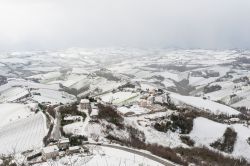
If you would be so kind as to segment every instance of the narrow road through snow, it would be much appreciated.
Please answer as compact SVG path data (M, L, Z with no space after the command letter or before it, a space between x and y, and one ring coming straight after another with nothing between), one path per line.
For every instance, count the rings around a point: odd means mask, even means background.
M161 158L154 155L150 154L140 151L125 147L118 146L114 145L105 144L91 143L89 144L92 145L90 144L94 145L101 146L117 149L125 151L131 153L135 153L133 154L139 155L152 160L162 164L166 166L177 166L177 164L175 164L169 161L162 159Z
M55 117L56 121L52 134L52 138L56 139L54 140L59 140L61 137L61 133L60 129L61 125L61 114L59 110L59 107L57 107L55 108L56 114L56 119Z

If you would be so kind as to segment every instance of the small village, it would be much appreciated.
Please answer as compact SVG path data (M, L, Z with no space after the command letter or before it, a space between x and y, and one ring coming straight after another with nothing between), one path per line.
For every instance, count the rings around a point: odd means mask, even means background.
M148 89L142 90L139 88L129 88L123 87L116 90L111 91L113 92L107 92L107 94L115 94L107 101L102 100L103 94L95 97L81 98L77 107L77 111L75 111L79 113L79 116L72 112L68 114L63 114L63 111L57 111L57 116L59 112L61 114L61 118L57 117L53 120L61 120L61 124L67 124L82 123L81 128L85 129L87 123L98 122L98 118L99 110L97 105L99 104L106 105L114 107L118 114L123 117L128 117L141 115L145 114L149 114L155 112L161 112L166 110L162 105L167 101L167 94L159 89ZM35 164L51 160L55 160L62 157L75 154L80 154L88 156L92 155L89 145L101 145L102 143L95 140L89 141L86 135L79 135L81 136L73 135L80 131L76 130L72 131L74 134L66 134L63 130L61 125L56 128L61 128L61 130L56 132L60 132L60 137L57 137L57 139L53 138L51 133L51 138L46 141L46 146L39 150L29 153L27 159L30 164ZM115 100L114 96L118 93L133 93L137 95L128 96L119 103L111 103ZM55 129L57 124L53 125ZM83 117L84 113L87 117Z
M92 151L90 147L93 146L105 144L109 144L112 142L103 142L98 139L89 138L85 128L87 128L88 124L95 123L99 123L99 107L100 105L112 107L120 117L136 117L157 113L165 112L169 107L170 98L168 93L160 89L146 88L143 90L135 85L130 84L128 89L127 85L98 96L90 96L79 99L79 102L74 105L70 105L64 109L64 106L58 106L57 109L52 109L57 112L54 121L58 121L54 126L49 138L48 138L44 148L40 150L30 153L27 158L30 164L34 164L52 160L56 160L63 157L78 154L89 156L93 155ZM233 117L224 121L226 123L235 123L240 121L239 118ZM184 104L185 108L191 110L197 108ZM57 131L58 132L57 137L53 137ZM178 106L176 108L182 109L182 107Z

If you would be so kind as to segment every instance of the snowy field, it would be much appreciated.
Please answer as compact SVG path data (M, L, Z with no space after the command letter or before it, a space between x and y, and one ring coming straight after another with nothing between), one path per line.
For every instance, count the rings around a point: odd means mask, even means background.
M108 103L119 104L125 103L128 102L134 98L135 98L140 94L129 92L117 92L113 93L111 92L100 96L101 100Z
M64 166L72 164L76 166L127 166L141 166L145 165L150 166L163 166L162 164L139 155L116 149L108 147L94 147L92 151L94 155L92 156L84 156L80 154L80 155L67 156L60 159L56 161L53 161L51 164L59 166ZM49 164L47 163L43 163L39 164L34 165L36 166L46 166Z
M130 113L131 114L141 114L150 112L150 110L139 106L138 105L134 105L128 108L128 107L121 106L123 107L119 107L118 106L117 111L125 115L126 114Z
M37 90L33 90L32 92L41 94L39 95L34 95L33 94L32 99L40 103L44 103L42 102L55 104L64 103L62 104L70 103L76 101L76 97L67 93L63 91L52 90L48 89L39 89Z
M29 94L29 91L27 89L19 87L12 87L14 88L10 88L6 90L0 92L0 103L7 102L11 102L23 97Z
M26 118L34 114L35 113L31 111L31 108L35 108L36 106L33 104L26 105L22 104L8 103L4 104L0 104L0 129L5 125L7 125L21 119Z
M206 111L216 114L219 114L234 115L241 113L232 108L216 102L208 100L209 99L203 99L199 97L188 96L184 96L177 94L173 93L172 92L170 96L174 102L181 104L183 103L189 105L203 110Z
M250 78L249 65L237 61L245 55L249 56L249 52L229 50L182 50L150 49L146 50L123 48L108 48L84 49L72 48L72 49L56 51L13 53L0 55L0 75L7 78L8 83L0 86L0 107L0 153L9 153L14 149L19 151L42 147L42 139L46 133L45 120L41 113L35 114L29 110L32 106L21 104L11 104L6 102L40 103L55 104L61 103L65 104L76 101L76 97L63 91L61 85L68 88L79 97L90 95L94 97L98 96L105 102L118 106L119 113L126 114L131 112L137 116L124 117L124 122L144 132L146 143L155 143L172 148L180 146L189 147L181 142L179 132L159 132L152 126L155 118L163 118L169 115L171 111L146 114L149 110L134 104L141 97L140 93L134 92L140 88L145 91L156 89L168 90L181 93L177 82L187 79L190 83L186 83L195 91L184 93L194 96L183 96L171 92L170 96L175 103L194 107L215 114L238 115L238 111L225 105L220 104L214 101L220 100L233 107L246 106L250 109L250 83L246 82L235 83L235 79L242 77ZM70 159L70 156L61 159L54 165L69 165L69 161L73 158L77 165L158 165L141 157L136 157L121 151L103 148L102 150L95 149L93 157L74 156ZM196 118L194 122L194 127L189 136L196 141L196 146L208 145L222 136L228 125L214 122L204 118ZM79 135L87 135L91 139L100 138L99 141L106 140L107 132L105 126L109 122L89 123L91 119L88 115L84 122L76 122L63 127L65 132ZM249 159L250 150L246 140L250 135L249 128L239 124L230 125L237 131L238 136L232 156L242 156ZM203 87L212 85L219 85L223 88L217 91L204 94ZM127 137L129 133L115 128L107 133L117 136ZM123 91L117 92L118 87L127 83L132 83L136 87L129 90L124 88ZM231 95L237 95L241 100L230 103ZM121 106L133 103L131 107ZM27 95L25 99L17 100ZM202 100L203 96L209 98Z
M0 87L0 92L10 88L13 87L23 87L36 89L41 88L39 89L44 89L59 90L60 88L58 84L54 84L50 85L38 83L35 82L22 79L9 79L7 84L5 84L1 86Z
M194 140L196 144L194 145L199 146L204 146L202 145L212 148L208 145L214 142L218 139L222 137L227 127L232 127L237 133L237 138L236 142L234 146L234 150L231 154L235 157L243 157L250 161L250 147L248 143L247 142L247 138L249 138L250 136L250 128L245 126L242 124L234 124L230 126L230 125L218 123L205 118L199 117L194 120L194 124L193 129L189 135Z
M173 112L169 111L167 112L160 112L152 114L137 116L139 117L126 117L125 119L125 123L135 127L141 131L143 131L145 135L146 141L146 143L150 143L152 144L156 143L160 145L173 148L176 147L180 146L187 147L185 144L183 144L179 138L179 134L174 132L169 131L165 133L166 132L160 132L154 129L152 125L151 119L154 119L167 116L171 114Z
M60 88L58 84L54 84L48 85L49 84L36 83L34 82L21 79L10 79L7 84L0 86L0 103L6 102L10 102L15 101L20 98L24 97L30 94L30 98L34 101L41 103L45 102L46 103L58 104L59 103L70 103L76 101L76 97L65 92L59 90Z
M34 75L27 78L32 79L37 79L42 83L47 83L55 80L59 78L62 74L59 72L49 72L45 74L42 74Z
M14 152L19 153L27 150L39 148L43 147L43 138L47 133L45 116L41 113L37 113L30 116L1 127L0 130L0 142L1 146L0 150L0 154L10 154Z

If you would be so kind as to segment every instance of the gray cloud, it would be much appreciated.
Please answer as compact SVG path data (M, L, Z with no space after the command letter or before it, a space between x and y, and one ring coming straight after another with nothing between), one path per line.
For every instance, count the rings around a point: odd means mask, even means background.
M250 48L250 0L21 0L0 0L0 50L8 50L53 49L73 47L96 47L117 46L140 47L171 47L194 48Z

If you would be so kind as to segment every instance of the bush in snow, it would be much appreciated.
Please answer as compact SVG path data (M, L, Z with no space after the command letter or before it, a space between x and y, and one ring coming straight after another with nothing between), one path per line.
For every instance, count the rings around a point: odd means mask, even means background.
M177 132L182 134L186 134L190 133L193 127L193 118L194 120L195 116L186 116L186 114L173 114L169 117L166 117L166 119L159 121L154 123L153 127L157 130L161 132L168 132L166 131L171 130L173 132Z
M82 145L83 140L84 141L88 141L88 138L84 136L80 135L75 136L77 135L72 135L69 137L70 143L71 146L75 146Z
M238 107L237 110L243 114L248 115L250 115L250 109L246 107Z
M171 130L174 131L179 130L181 134L186 134L190 133L193 127L193 119L189 117L186 117L182 115L176 115L172 114L171 116L171 120L173 123L171 125Z
M205 86L203 91L205 92L203 93L208 93L220 90L223 88L219 85L213 85L211 86Z
M113 107L108 105L99 104L97 105L99 110L98 117L100 119L104 119L109 122L115 124L117 126L124 127L122 123L123 121L123 117L119 114L118 113Z
M162 132L167 132L171 125L171 122L169 121L165 121L167 122L157 122L154 124L154 128L159 131Z
M250 81L248 77L246 76L242 77L241 77L233 80L233 83L239 83L244 82L249 83Z
M236 141L237 137L237 133L234 130L234 129L228 127L225 132L222 138L218 140L211 144L209 145L212 147L221 151L223 151L227 153L232 153L234 149L234 145Z
M0 75L0 86L5 84L9 81L7 81L7 77Z
M180 154L183 160L188 163L193 163L194 165L211 166L237 166L241 165L248 166L249 164L245 159L241 158L234 158L226 156L225 156L221 153L216 152L208 149L209 148L203 147L187 148L179 147L175 149L176 153Z
M195 142L188 136L180 136L181 141L189 146L194 146Z
M77 103L74 103L70 105L61 106L59 109L59 110L61 114L61 125L63 126L73 122L64 120L65 117L69 115L76 116L81 116L83 119L84 121L86 117L86 113L79 111L78 112Z
M54 118L56 118L56 111L53 109L57 106L55 105L53 106L48 106L47 108L47 112Z
M247 142L250 146L250 136L247 140Z
M0 166L17 166L17 165L14 161L13 163L14 158L13 155L9 155L7 156L0 156Z
M188 163L184 162L186 161L183 161L181 157L177 155L177 153L172 149L168 147L164 147L156 144L147 144L145 149L149 151L153 154L161 157L176 163L182 165L188 165Z
M140 149L145 149L145 136L143 132L131 126L125 126L128 133L128 137L124 137L118 136L110 133L105 137L108 139L119 144L128 146Z

